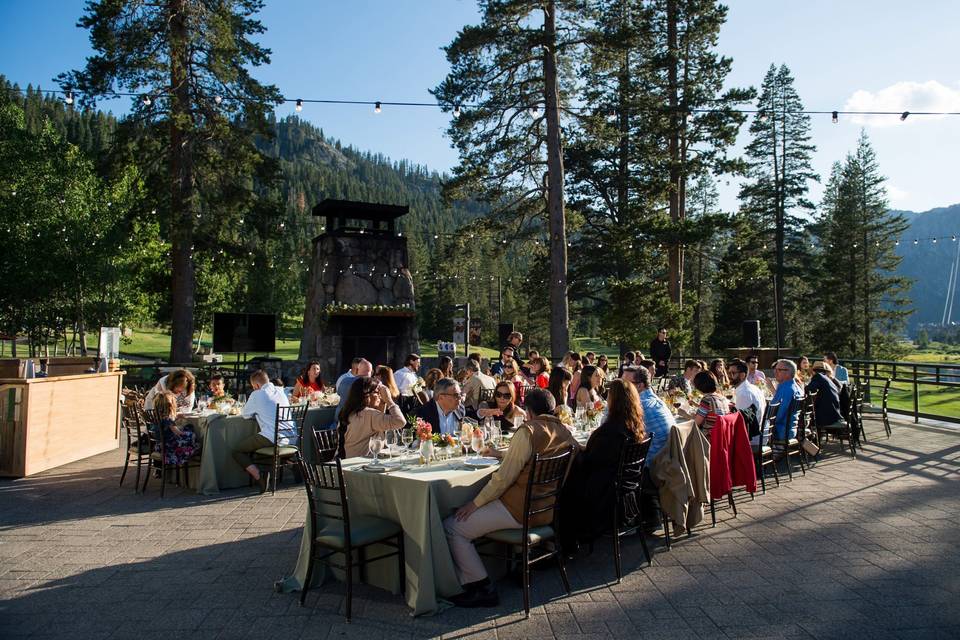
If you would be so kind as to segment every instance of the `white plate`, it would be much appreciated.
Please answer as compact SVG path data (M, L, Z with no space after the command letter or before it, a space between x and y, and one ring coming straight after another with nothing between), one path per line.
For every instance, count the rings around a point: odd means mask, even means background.
M366 465L361 466L361 469L368 472L377 473L383 473L387 471L387 467L383 465L366 464Z
M486 468L495 465L500 461L496 458L490 457L482 457L480 458L469 458L464 460L463 464L468 467L475 468Z

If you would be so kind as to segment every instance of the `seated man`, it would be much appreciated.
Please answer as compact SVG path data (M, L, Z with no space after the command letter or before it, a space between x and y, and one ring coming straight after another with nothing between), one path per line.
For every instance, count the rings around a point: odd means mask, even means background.
M496 386L496 381L490 376L488 376L481 372L479 364L469 358L464 368L467 377L463 385L464 399L464 404L467 410L471 410L475 412L480 406L480 395L481 391L486 390L492 391Z
M832 366L833 372L833 379L842 384L849 384L849 372L845 367L839 364L839 361L836 353L832 351L827 351L824 356L824 360Z
M451 599L459 607L494 607L499 603L497 592L488 579L487 573L472 541L497 529L522 529L524 500L533 454L557 454L571 447L577 452L577 444L570 431L554 414L556 406L554 398L547 390L535 389L526 393L526 409L528 420L515 433L500 467L477 496L444 521L446 535L464 593ZM532 527L550 523L553 514L546 512L531 520ZM496 451L489 451L493 455L501 455Z
M753 412L756 417L758 427L762 432L764 425L760 424L764 417L766 402L763 393L759 387L747 381L749 365L741 359L735 358L728 364L728 377L734 388L734 403L738 411L746 411L752 407ZM760 437L758 433L752 436L751 444L758 445Z
M676 419L662 399L657 396L650 387L651 379L649 369L634 369L634 382L639 394L645 433L652 438L641 477L641 490L642 509L645 519L642 525L645 532L652 532L660 528L660 505L657 485L651 474L652 461L667 443L671 429L676 423Z
M774 367L774 374L778 385L771 403L780 403L776 414L773 439L780 442L774 444L774 458L782 457L785 447L780 443L796 437L797 430L796 412L790 411L792 400L802 401L804 397L803 387L796 381L797 367L793 361L788 359L782 359L775 362Z
M431 400L419 408L416 416L430 423L435 434L458 434L460 430L459 424L464 419L465 409L461 401L461 392L459 384L453 378L440 378L434 385L433 396Z
M225 383L224 376L219 373L214 373L210 378L208 384L208 390L213 400L217 400L222 398L229 397L225 389Z
M701 367L701 362L691 359L687 359L684 365L684 370L682 374L678 374L671 379L667 388L669 392L674 389L678 389L689 395L693 389L693 380L698 372L703 368L705 371L705 367Z
M503 375L504 364L511 363L514 361L514 348L507 346L501 350L501 359L492 364L490 370L490 375L495 376L499 376Z
M254 390L250 395L242 411L243 417L257 419L259 431L238 443L233 450L233 458L259 485L262 493L266 487L266 473L261 473L259 469L253 462L252 453L263 447L273 447L277 407L289 404L282 389L272 384L267 373L261 369L250 375L250 383ZM280 444L298 445L298 436L295 425L286 423L281 424L278 435Z

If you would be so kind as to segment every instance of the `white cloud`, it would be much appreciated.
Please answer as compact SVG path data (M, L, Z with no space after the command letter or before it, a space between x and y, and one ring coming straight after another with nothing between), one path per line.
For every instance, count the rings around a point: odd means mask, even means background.
M899 82L875 92L859 89L851 95L844 106L844 111L927 112L960 112L960 87L952 88L934 80L924 82ZM899 117L892 115L880 115L878 116L851 116L851 121L859 125L876 126L892 126L901 124ZM920 116L915 118L908 118L907 123L911 123L947 117L960 117L960 116Z
M904 208L909 201L909 192L889 183L886 186L887 192L891 206L898 208Z

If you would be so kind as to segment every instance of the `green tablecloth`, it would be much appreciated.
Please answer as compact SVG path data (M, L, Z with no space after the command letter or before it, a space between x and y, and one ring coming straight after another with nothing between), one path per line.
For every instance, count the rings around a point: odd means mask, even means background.
M212 413L202 417L187 418L202 442L202 451L199 471L190 473L190 486L200 494L215 495L222 489L244 487L249 485L249 475L231 458L234 445L259 431L257 420ZM314 461L314 449L313 438L309 436L310 430L315 427L324 427L332 422L335 407L316 407L308 410L303 431L308 434L303 440L302 453L307 461Z
M445 463L435 463L429 467L412 466L409 470L382 474L365 472L359 468L371 461L362 457L344 460L345 480L351 515L373 515L399 523L405 532L406 600L415 615L435 613L440 609L437 597L450 597L461 591L442 524L442 519L476 496L497 467L475 470L464 469L461 459ZM399 579L396 557L370 563L365 582L399 593ZM307 516L296 568L279 586L285 592L300 590L305 579L311 533L311 524ZM315 563L313 589L322 584L325 573L320 563ZM368 555L379 555L375 548Z

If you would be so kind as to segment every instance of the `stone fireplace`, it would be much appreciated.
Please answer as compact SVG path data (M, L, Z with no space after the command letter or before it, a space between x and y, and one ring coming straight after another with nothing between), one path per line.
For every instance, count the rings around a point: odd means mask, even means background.
M327 199L314 207L312 215L325 217L325 231L313 240L313 251L299 360L318 359L322 364L324 379L330 382L347 370L353 357L363 356L375 364L386 364L398 370L408 353L419 352L419 342L416 324L413 282L409 272L406 240L396 230L396 219L408 212L409 207Z

